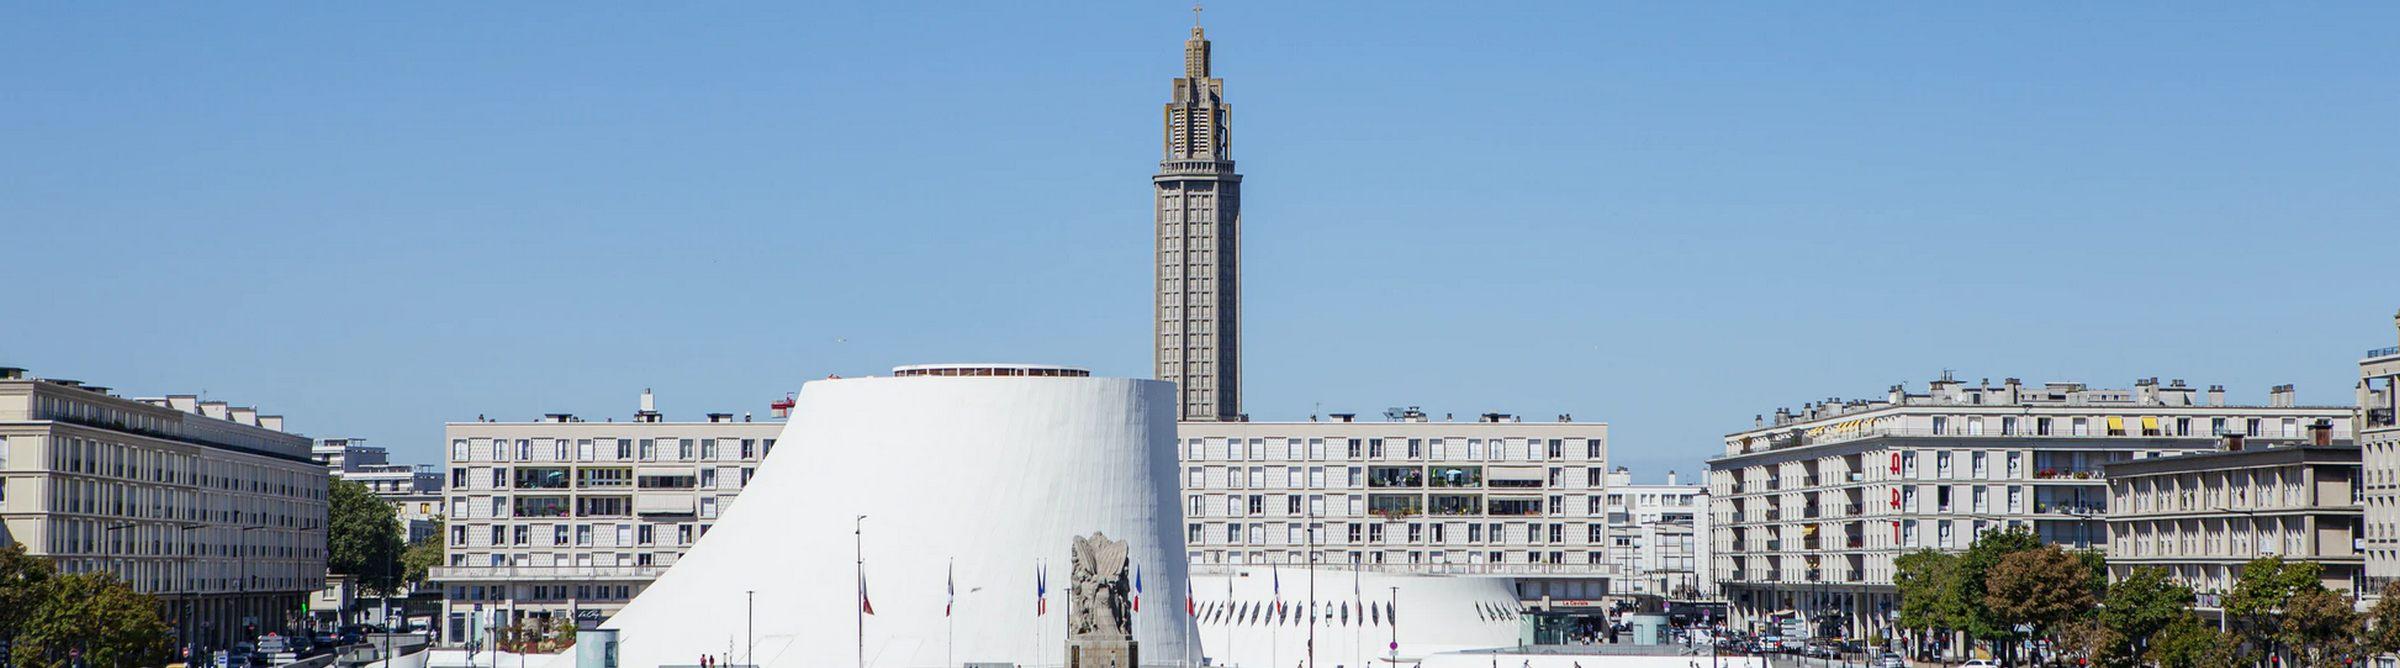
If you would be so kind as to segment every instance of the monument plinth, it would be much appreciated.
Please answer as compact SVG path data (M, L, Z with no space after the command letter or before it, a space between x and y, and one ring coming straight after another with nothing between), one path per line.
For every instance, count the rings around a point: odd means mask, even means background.
M1072 579L1070 589L1069 624L1070 632L1066 642L1067 668L1136 668L1139 664L1138 642L1133 641L1127 579L1128 551L1126 543L1109 539L1101 532L1091 536L1074 538Z

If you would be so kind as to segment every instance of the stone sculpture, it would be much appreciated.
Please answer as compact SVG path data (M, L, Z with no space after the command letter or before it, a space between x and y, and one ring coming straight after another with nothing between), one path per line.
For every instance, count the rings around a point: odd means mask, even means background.
M1129 556L1127 544L1096 533L1088 537L1078 537L1073 540L1069 607L1068 668L1133 668L1138 665L1138 650L1132 638L1132 618L1129 601L1130 583L1127 575Z

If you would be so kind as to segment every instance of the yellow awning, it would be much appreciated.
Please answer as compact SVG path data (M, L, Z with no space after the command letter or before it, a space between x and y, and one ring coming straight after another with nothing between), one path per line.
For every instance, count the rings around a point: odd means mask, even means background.
M2159 418L2146 416L2142 418L2142 428L2146 434L2158 432L2160 428Z
M2122 417L2112 416L2107 418L2107 429L2113 433L2121 433L2124 429L2124 425Z

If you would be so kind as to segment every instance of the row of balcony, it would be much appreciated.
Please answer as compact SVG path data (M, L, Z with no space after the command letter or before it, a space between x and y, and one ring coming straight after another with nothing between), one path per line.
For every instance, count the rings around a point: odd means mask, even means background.
M1825 582L1858 583L1865 582L1862 574L1855 570L1842 572L1829 581L1823 568L1803 571L1796 571L1791 574L1803 577L1796 582ZM1785 572L1777 570L1764 571L1765 578L1757 581L1769 583L1787 583L1784 577ZM1756 572L1735 570L1729 573L1731 581L1742 582L1753 581L1747 576L1760 574Z

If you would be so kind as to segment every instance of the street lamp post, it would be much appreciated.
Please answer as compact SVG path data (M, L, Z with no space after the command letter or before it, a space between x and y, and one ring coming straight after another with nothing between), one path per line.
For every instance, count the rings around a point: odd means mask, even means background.
M251 607L253 602L249 600L250 570L248 563L249 549L247 534L251 531L267 527L259 526L245 526L237 530L237 544L235 564L239 570L240 583L239 588L240 595L237 599L237 611ZM249 630L246 623L240 633L247 635ZM247 618L238 611L237 618ZM244 640L256 640L253 638L244 638Z
M184 537L185 532L206 527L206 524L196 523L177 526L178 560L178 594L180 614L181 640L186 652L187 660L197 660L197 656L192 656L194 647L192 611L192 596L193 582L189 568L194 550Z
M1394 668L1398 667L1397 654L1397 643L1396 602L1397 586L1391 586L1388 613L1385 617L1386 621L1391 625L1391 638L1389 644L1391 666Z

